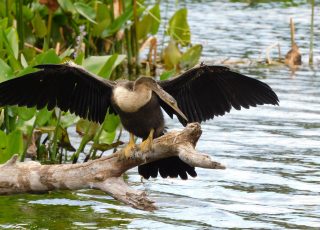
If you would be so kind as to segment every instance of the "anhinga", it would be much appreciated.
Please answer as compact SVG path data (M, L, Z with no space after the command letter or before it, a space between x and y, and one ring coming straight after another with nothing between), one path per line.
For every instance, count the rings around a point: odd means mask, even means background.
M63 111L68 111L88 120L101 123L104 121L107 112L119 114L123 127L130 132L130 143L125 147L123 158L129 157L130 150L134 147L133 135L143 138L142 150L146 151L151 147L152 139L164 134L164 120L161 108L172 118L175 114L184 126L189 122L201 122L226 113L233 107L238 110L242 107L247 108L258 105L267 104L277 105L279 101L274 91L266 84L260 81L232 71L228 68L220 66L209 66L202 64L185 72L179 76L166 81L157 81L148 77L141 77L134 81L121 80L117 81L106 80L90 73L81 67L71 63L63 64L46 64L34 66L40 70L0 83L0 106L13 105L42 108L46 107L50 110L57 106ZM179 176L183 179L188 179L187 175L196 176L195 169L176 157L171 157L139 166L138 172L145 178L157 177L158 171L163 178Z

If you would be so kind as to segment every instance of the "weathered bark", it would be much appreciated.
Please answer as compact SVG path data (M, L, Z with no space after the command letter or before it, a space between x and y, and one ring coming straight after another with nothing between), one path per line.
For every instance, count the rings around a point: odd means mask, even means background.
M109 156L104 157L84 163L75 164L53 165L45 165L32 161L21 163L17 162L18 156L14 155L9 161L0 166L0 195L20 193L41 193L53 190L60 189L76 190L85 188L100 189L116 199L133 207L144 210L152 210L156 209L153 201L149 200L145 192L132 189L123 180L122 174L128 170L141 164L172 156L178 156L185 162L192 166L213 169L224 169L224 166L212 160L208 155L197 152L194 148L201 134L201 126L197 123L191 123L184 130L171 132L153 141L153 150L142 154L138 145L134 152L134 157L126 160L120 159L121 150Z

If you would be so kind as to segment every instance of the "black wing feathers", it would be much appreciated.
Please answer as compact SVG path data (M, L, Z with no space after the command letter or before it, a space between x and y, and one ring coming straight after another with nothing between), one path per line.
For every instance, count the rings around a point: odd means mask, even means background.
M177 101L179 107L188 118L190 122L201 122L212 118L215 116L221 116L230 111L232 107L238 110L242 107L247 108L258 105L267 104L277 105L279 101L277 96L271 88L266 84L260 81L229 70L228 68L220 66L209 66L203 65L199 67L191 69L178 77L168 80L158 82L162 88L174 97ZM161 105L171 118L174 112L174 111L162 104ZM186 124L182 119L178 117L181 123L185 125Z
M35 106L40 109L46 106L50 110L57 106L63 111L69 111L79 116L93 121L103 123L107 110L111 105L111 101L112 83L108 81L99 78L78 67L71 66L67 64L55 65L49 64L47 65L38 65L39 71L27 74L21 77L9 80L0 84L0 106L9 105L15 105L31 107Z

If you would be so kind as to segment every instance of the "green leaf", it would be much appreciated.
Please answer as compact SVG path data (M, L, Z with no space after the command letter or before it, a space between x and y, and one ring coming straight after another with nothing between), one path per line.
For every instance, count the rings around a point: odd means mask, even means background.
M95 74L99 74L103 68L104 66L108 64L108 60L112 57L114 57L114 55L107 55L105 56L91 56L84 60L83 65L88 71L93 73ZM124 60L126 56L124 55L117 55L117 59L113 65L112 65L113 67L111 68L115 68L118 65Z
M14 130L14 131L10 133L7 137L7 141L8 146L7 150L7 154L11 156L10 157L14 154L19 154L23 153L24 149L23 138L22 131L20 130Z
M129 7L125 9L127 10L121 15L113 21L114 22L103 31L102 36L103 38L111 36L122 28L129 19L132 18L133 14L132 6Z
M61 147L69 151L74 151L76 150L72 145L70 141L69 135L66 129L60 126L58 128L57 138L58 136L59 147Z
M12 27L10 29L9 27L6 31L7 38L13 53L15 58L17 59L18 58L19 50L19 42L17 30Z
M0 163L4 163L9 159L11 155L8 155L7 152L7 137L4 131L0 130Z
M38 126L42 126L46 124L50 119L52 115L53 111L54 110L48 111L47 108L44 108L40 110L37 115L36 119L36 123Z
M6 29L8 25L8 18L2 18L4 19L0 19L0 27L3 27L1 28Z
M98 3L97 4L96 20L97 24L93 25L92 34L92 35L96 37L100 37L105 29L110 25L112 21L111 12L109 8L106 4Z
M96 37L101 37L103 32L105 29L106 28L111 24L111 20L108 18L106 18L106 19L94 25L92 32L92 35Z
M20 130L16 130L7 135L1 130L0 131L0 163L3 163L10 159L14 154L20 154L24 151L23 138L22 133Z
M61 118L60 123L62 127L68 127L72 125L73 125L81 119L77 116L68 112L65 112Z
M160 9L159 4L156 4L155 6L148 11L147 9L147 13L142 19L142 20L137 23L137 31L138 39L144 39L146 38L148 34L153 34L153 35L157 33L160 25Z
M117 147L123 144L125 144L121 141L117 141L117 142L110 144L94 144L92 145L93 149L101 151L106 151Z
M71 48L67 48L64 52L60 54L59 58L62 60L68 57L69 56L71 56L74 51L75 50Z
M61 61L58 55L56 54L54 49L51 49L43 53L36 56L33 64L40 64L47 63L56 64L60 64L61 62Z
M6 52L6 54L8 57L10 65L13 69L15 72L15 70L19 70L21 67L21 66L17 59L15 55L17 51L18 47L17 33L15 29L13 28L12 28L5 30L1 28L0 29L0 48L2 45ZM9 33L9 37L8 35Z
M16 77L22 76L29 73L36 71L35 70L33 67L32 69L33 63L31 67L31 65L26 68L19 71L16 75Z
M79 135L84 136L88 136L91 141L95 135L98 131L99 126L98 124L84 119L81 119L77 122L76 127L76 131Z
M86 4L81 2L77 2L73 4L75 5L74 6L78 13L90 21L90 22L95 23L96 23L95 20L96 14L93 8Z
M79 65L82 65L83 61L84 61L85 55L83 51L82 50L78 50L80 51L78 52L76 57L75 58L74 62Z
M180 67L183 69L188 69L194 67L199 61L201 56L202 50L203 49L202 45L198 44L189 48L186 52L182 54L182 56L180 60Z
M99 138L99 142L100 144L102 143L109 144L113 143L114 140L116 136L116 131L112 132L107 132L103 130Z
M65 11L69 12L73 14L75 14L77 10L76 9L71 0L58 0L58 2L61 8Z
M110 76L113 70L116 66L117 65L116 61L118 60L118 54L113 54L106 62L105 64L99 72L98 75L103 77L107 79L109 79Z
M7 80L13 76L14 74L13 70L6 62L1 59L0 60L0 80L1 82L5 80Z
M103 127L104 131L109 132L114 132L117 128L120 123L120 119L119 116L112 114L107 114L106 118L104 122Z
M31 119L36 113L36 108L32 107L34 108L20 107L13 107L13 109L19 117L21 119L25 121L27 121Z
M166 69L169 70L176 68L180 60L182 55L175 41L171 39L167 47L164 49L163 54L163 58L164 64Z
M32 23L34 31L37 37L41 38L45 37L46 33L47 35L47 30L44 20L42 20L42 19L38 12L36 12L36 13L33 19L32 18Z
M96 21L98 22L105 21L103 20L107 19L111 21L111 11L107 4L102 4L101 2L97 2L97 8L96 17Z
M175 40L180 44L183 46L185 46L189 45L191 41L189 40L191 39L190 30L187 19L187 10L188 9L184 8L175 12L175 13L172 17L169 22L169 26L167 31L170 37Z
M23 7L23 18L28 21L31 21L34 16L34 13L35 9L27 6L25 4Z
M172 77L176 72L176 70L174 69L171 70L163 72L160 76L160 80L163 81L161 80L166 80Z

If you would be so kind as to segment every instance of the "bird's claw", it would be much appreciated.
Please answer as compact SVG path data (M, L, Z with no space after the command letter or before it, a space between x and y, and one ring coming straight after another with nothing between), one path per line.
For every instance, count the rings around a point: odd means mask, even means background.
M148 138L143 141L140 145L140 152L145 153L151 151L152 151L153 147L153 139L154 129L151 129L149 134Z
M130 143L125 147L123 148L119 155L119 159L122 160L127 160L131 158L134 158L134 151L136 146L134 144L130 144Z
M152 143L152 139L148 139L150 138L147 139L140 144L140 150L143 154L144 153L151 151L153 147Z

